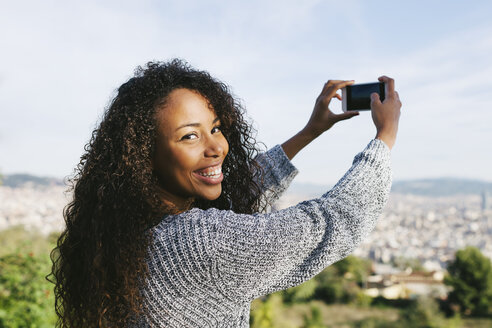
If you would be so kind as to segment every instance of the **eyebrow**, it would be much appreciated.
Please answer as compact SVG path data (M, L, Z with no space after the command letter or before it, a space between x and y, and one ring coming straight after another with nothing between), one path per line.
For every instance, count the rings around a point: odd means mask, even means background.
M198 123L189 123L182 125L177 128L176 131L182 128L191 126L192 127L198 127L202 124ZM215 124L218 120L219 122L219 118L217 117L213 120L212 124Z

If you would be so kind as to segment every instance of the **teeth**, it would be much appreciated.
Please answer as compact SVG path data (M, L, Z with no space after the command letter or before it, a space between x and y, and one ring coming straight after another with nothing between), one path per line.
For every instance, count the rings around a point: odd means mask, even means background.
M221 170L221 166L213 171L207 172L208 173L200 172L196 172L200 175L207 177L215 177L220 175L222 171Z

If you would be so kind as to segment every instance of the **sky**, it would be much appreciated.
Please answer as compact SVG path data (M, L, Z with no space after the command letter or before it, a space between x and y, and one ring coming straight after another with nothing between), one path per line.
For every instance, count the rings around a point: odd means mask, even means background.
M492 180L492 1L327 1L315 0L293 1L120 1L12 1L0 0L0 172L4 174L23 173L62 178L71 175L91 135L117 88L132 76L135 68L150 61L165 61L177 57L225 82L244 105L251 122L258 132L257 139L269 147L282 143L304 127L323 84L330 79L354 79L356 83L373 82L381 75L393 77L402 102L399 132L396 144L392 151L393 180L447 177ZM305 148L292 161L300 172L296 180L303 183L330 184L336 182L350 166L355 155L362 150L376 134L369 111L350 120L340 122ZM339 100L333 100L330 108L335 112L342 112Z

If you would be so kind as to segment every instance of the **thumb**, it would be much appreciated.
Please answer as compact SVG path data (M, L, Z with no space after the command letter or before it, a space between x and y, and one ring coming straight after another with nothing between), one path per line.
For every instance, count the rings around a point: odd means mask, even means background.
M371 108L373 104L381 104L380 98L378 93L372 93L370 97L371 97Z

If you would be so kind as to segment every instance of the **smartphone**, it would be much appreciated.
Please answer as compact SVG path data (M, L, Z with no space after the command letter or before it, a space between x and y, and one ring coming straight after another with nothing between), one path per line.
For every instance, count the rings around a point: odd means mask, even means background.
M344 112L351 111L370 110L370 95L375 92L379 94L381 102L385 99L385 82L377 82L375 83L355 84L342 88L342 109Z

